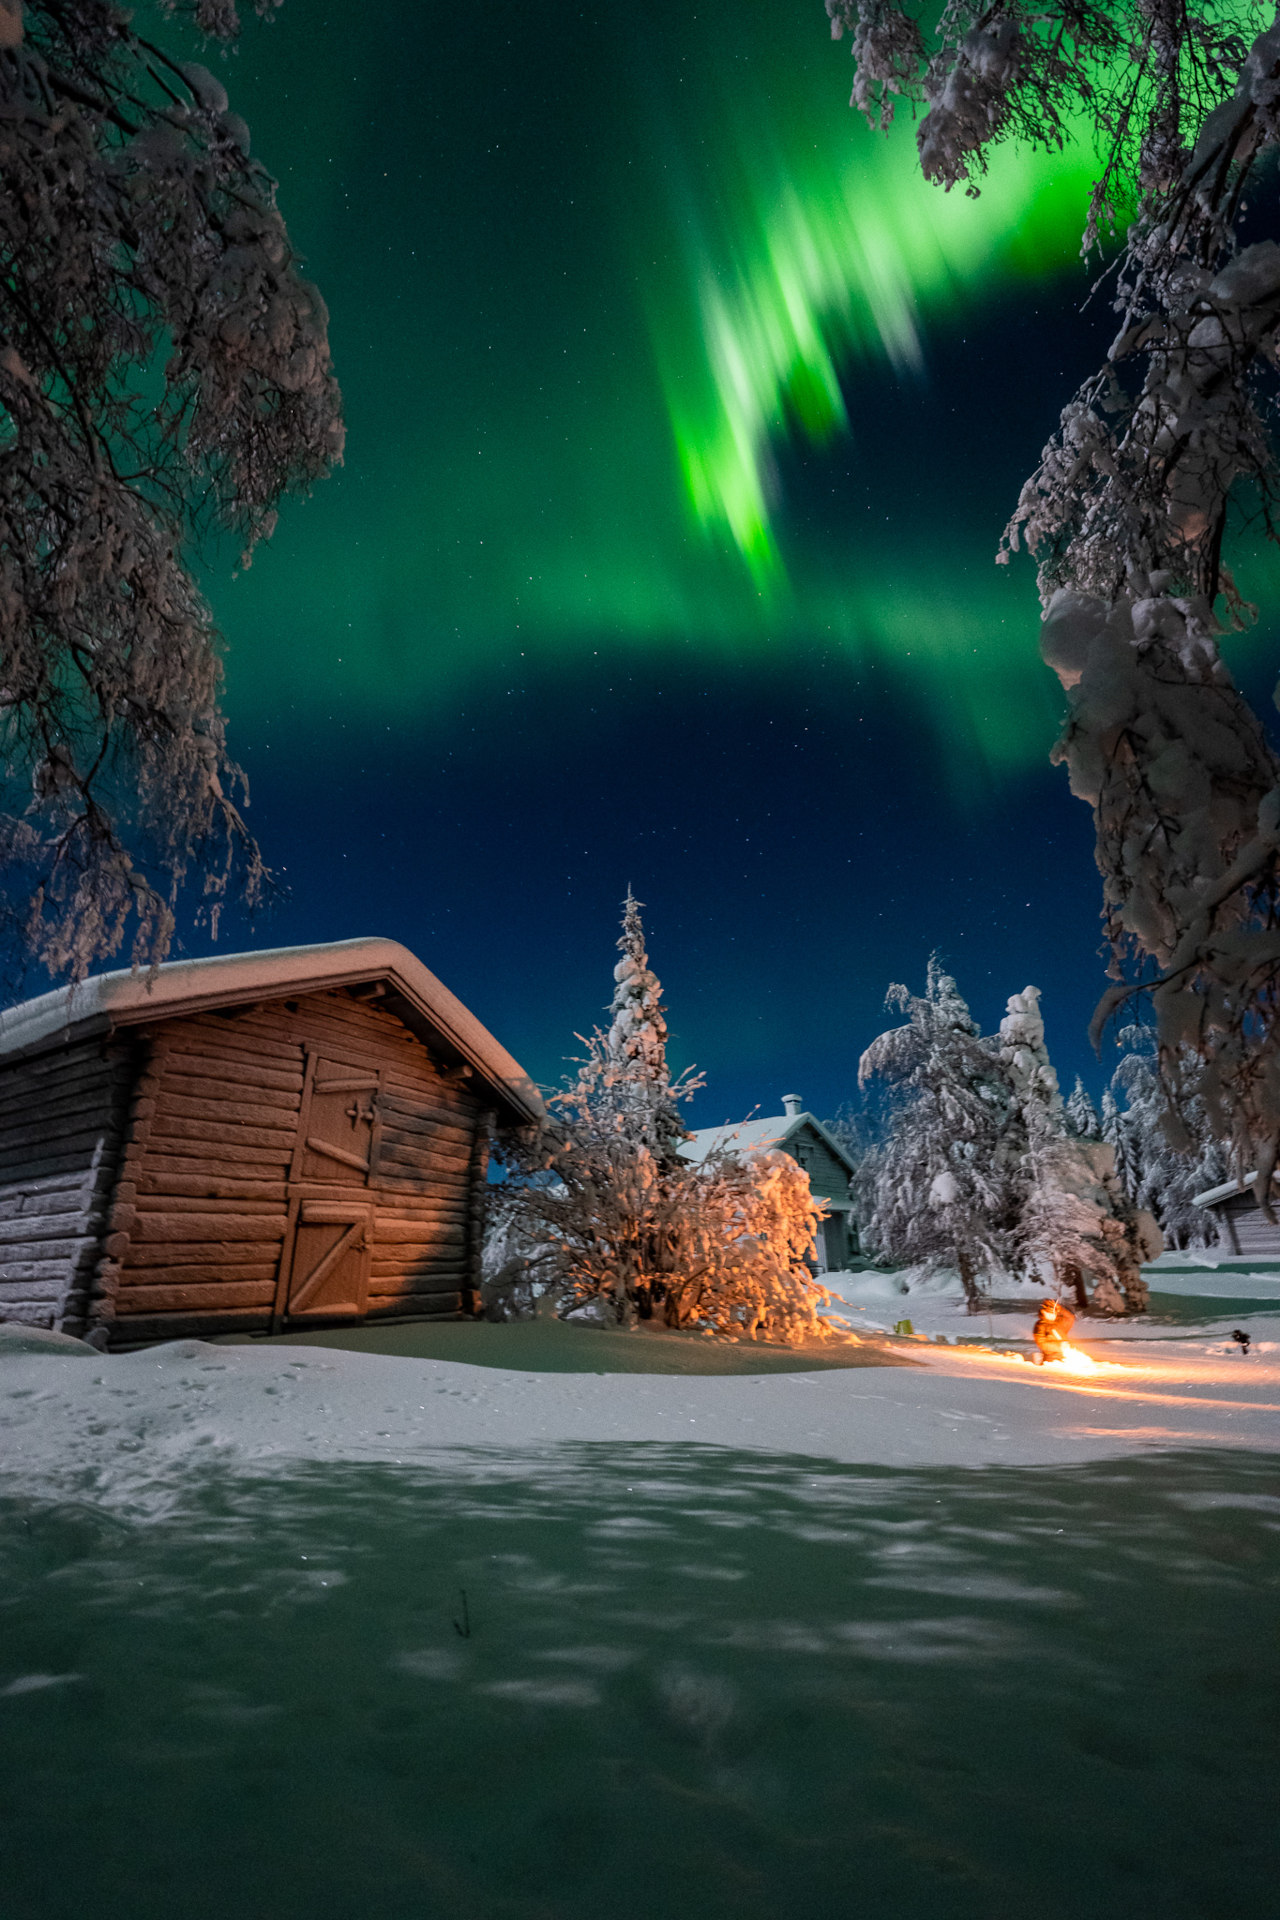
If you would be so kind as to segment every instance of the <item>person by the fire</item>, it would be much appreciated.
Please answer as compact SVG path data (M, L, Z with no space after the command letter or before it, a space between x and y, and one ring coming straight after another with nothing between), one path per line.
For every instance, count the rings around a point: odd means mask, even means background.
M1038 1350L1035 1364L1062 1360L1065 1343L1074 1324L1075 1316L1063 1303L1053 1298L1047 1298L1042 1303L1032 1331L1032 1336Z

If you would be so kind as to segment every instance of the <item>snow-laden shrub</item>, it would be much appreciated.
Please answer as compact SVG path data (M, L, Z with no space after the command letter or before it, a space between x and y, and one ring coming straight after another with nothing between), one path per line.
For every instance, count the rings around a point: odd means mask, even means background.
M670 1327L790 1342L826 1333L817 1311L826 1294L810 1280L808 1264L819 1214L803 1170L786 1154L712 1155L696 1166L662 1149L674 1103L694 1087L675 1083L660 1087L619 1070L610 1058L606 1035L593 1034L574 1080L548 1101L552 1116L540 1133L508 1151L507 1181L497 1194L493 1238L516 1250L517 1267L507 1266L504 1284L549 1292L565 1314L594 1302L607 1322L624 1326L659 1316Z
M671 1079L659 982L649 967L638 904L628 893L609 1030L592 1032L573 1078L549 1097L546 1125L507 1148L505 1182L494 1195L489 1243L494 1295L531 1300L535 1289L551 1295L565 1314L593 1304L604 1319L621 1326L659 1316L669 1327L788 1342L827 1334L817 1310L828 1296L810 1280L808 1262L820 1213L800 1165L778 1152L743 1157L722 1151L695 1165L680 1156L679 1145L687 1136L679 1109L703 1084L692 1071Z

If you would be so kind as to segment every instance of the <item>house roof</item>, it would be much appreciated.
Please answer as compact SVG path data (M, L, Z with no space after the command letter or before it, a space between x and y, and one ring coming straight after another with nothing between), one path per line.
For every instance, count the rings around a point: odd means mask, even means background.
M716 1150L744 1153L761 1152L783 1147L798 1133L808 1129L816 1133L851 1175L857 1170L848 1153L815 1116L807 1112L793 1115L785 1114L696 1130L678 1149L682 1156L696 1163L703 1160Z
M1240 1180L1230 1180L1206 1190L1192 1198L1192 1204L1198 1207L1211 1207L1236 1194L1250 1195L1256 1176L1256 1171L1250 1171Z
M91 976L75 987L57 989L0 1013L0 1060L40 1052L80 1038L203 1011L367 983L383 983L389 992L383 1004L428 1043L472 1067L519 1124L542 1117L543 1104L529 1076L475 1017L408 949L389 939L361 939L165 963L153 975L124 969Z

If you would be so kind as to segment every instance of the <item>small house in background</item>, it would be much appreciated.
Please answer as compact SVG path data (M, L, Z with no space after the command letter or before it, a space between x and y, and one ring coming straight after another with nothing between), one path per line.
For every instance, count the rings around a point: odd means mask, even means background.
M1254 1174L1248 1174L1243 1188L1234 1181L1222 1183L1194 1197L1193 1204L1208 1211L1217 1222L1222 1250L1235 1255L1280 1260L1280 1225L1268 1222L1255 1197L1252 1185ZM1280 1193L1273 1190L1273 1207L1280 1223Z
M816 1250L818 1272L842 1272L859 1250L854 1205L850 1195L850 1178L855 1169L852 1159L815 1116L803 1110L800 1095L785 1095L783 1115L698 1130L679 1150L688 1159L697 1163L716 1150L750 1153L778 1149L795 1159L809 1175L811 1193L827 1211L827 1217L819 1226Z
M0 1318L96 1336L98 1344L122 1345L217 1331L264 1332L313 1324L459 1313L471 1308L478 1285L490 1129L525 1126L543 1111L530 1079L471 1013L406 949L388 940L365 939L166 964L152 978L118 970L27 1002L0 1015Z

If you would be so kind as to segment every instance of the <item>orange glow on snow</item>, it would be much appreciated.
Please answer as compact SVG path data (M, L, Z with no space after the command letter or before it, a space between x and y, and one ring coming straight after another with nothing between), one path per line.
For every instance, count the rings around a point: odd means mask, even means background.
M1076 1348L1067 1343L1063 1343L1062 1357L1060 1363L1065 1371L1075 1374L1090 1374L1103 1371L1110 1363L1096 1361L1084 1351Z

